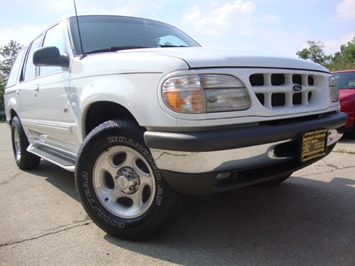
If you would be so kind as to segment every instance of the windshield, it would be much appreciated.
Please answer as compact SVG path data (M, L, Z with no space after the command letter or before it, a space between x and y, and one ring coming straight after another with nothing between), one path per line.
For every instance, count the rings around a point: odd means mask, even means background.
M196 47L200 45L187 35L175 27L159 22L140 18L113 16L78 16L83 46L84 54L88 53L117 51L117 50L141 48L172 47ZM70 23L76 54L81 54L76 17L70 17Z
M353 72L347 72L337 73L333 73L333 75L336 79L338 83L338 87L341 89L355 88L355 71Z

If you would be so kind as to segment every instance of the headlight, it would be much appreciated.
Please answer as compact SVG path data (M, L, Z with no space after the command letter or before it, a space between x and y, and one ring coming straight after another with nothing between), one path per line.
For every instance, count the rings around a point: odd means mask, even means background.
M173 111L181 113L204 113L243 110L250 108L250 101L245 87L241 81L233 76L217 74L202 74L200 75L186 75L169 78L164 83L162 89L163 98L166 105Z
M336 79L335 79L332 75L329 79L330 98L332 102L338 102L339 100L339 91Z

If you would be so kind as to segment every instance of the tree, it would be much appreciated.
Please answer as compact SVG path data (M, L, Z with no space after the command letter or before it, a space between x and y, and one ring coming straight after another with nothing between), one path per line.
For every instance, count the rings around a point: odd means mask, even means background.
M0 47L0 110L4 110L3 99L3 94L10 71L19 51L24 47L15 41L11 40L8 44L2 47Z
M349 41L347 44L341 45L340 50L340 52L335 53L333 57L332 58L332 70L353 69L355 69L355 36L350 43Z
M307 44L309 45L309 48L304 48L303 50L299 51L298 50L296 54L300 57L299 58L305 59L309 59L316 63L323 65L327 65L331 59L331 56L325 54L323 50L324 49L324 45L322 42L308 41L307 40Z
M326 67L332 71L341 70L351 69L355 69L355 36L350 43L349 41L347 44L341 45L340 50L333 55L327 55L323 52L324 47L323 43L319 42L311 41L306 41L310 48L306 48L297 52L298 57L304 59L308 59L320 64Z

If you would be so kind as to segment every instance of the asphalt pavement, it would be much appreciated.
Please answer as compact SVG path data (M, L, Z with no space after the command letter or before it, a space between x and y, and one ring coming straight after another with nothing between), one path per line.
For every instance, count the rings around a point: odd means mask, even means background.
M117 239L100 230L87 216L80 203L75 188L73 174L42 160L39 169L28 171L22 171L17 168L12 153L9 128L5 123L0 126L0 265L7 265L192 265L330 265L355 265L355 140L342 139L333 152L327 157L309 167L294 173L292 177L280 185L272 187L248 187L229 194L187 197L187 210L174 226L162 234L147 241L133 242Z

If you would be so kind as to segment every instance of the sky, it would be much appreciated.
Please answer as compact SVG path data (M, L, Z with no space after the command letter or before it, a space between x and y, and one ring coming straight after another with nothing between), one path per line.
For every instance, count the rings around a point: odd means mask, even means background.
M233 0L229 1L181 0L174 1L170 0L141 1L76 0L76 4L79 15L97 14L120 15L142 17L161 21L178 27L189 35L204 47L213 47L233 49L244 55L259 55L297 57L296 52L307 47L307 41L323 42L325 54L331 54L340 51L340 46L352 40L355 35L355 0ZM4 46L12 40L24 45L28 43L48 26L61 17L75 15L73 0L0 0L0 46Z

